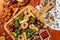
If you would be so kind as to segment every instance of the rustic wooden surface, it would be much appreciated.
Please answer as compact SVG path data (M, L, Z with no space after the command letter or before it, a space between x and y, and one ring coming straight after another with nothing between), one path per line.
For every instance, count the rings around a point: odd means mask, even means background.
M60 31L52 30L53 29L48 29L49 32L51 37L50 40L60 40ZM6 39L4 40L12 40L3 28L4 27L0 27L0 36L4 36ZM0 0L0 11L2 9L2 5L1 7L2 3L4 3L3 0ZM0 12L0 13L1 13L2 12Z
M46 29L49 31L51 37L50 40L60 40L60 31L50 29Z

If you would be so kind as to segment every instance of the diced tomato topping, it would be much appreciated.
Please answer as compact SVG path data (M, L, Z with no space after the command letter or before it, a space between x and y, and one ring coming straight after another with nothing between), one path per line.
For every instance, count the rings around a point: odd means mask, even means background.
M7 26L10 31L13 31L15 29L13 24L8 24Z

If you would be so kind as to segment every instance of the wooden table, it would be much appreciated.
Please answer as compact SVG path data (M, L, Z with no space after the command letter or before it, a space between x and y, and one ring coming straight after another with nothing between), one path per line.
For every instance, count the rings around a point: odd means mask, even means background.
M50 40L60 40L60 32L55 30L49 29L47 27L47 29L49 32L51 37ZM0 36L4 36L6 39L7 40L12 40L3 28L4 27L0 27ZM1 11L2 7L1 4L4 3L3 0L0 0L0 9ZM1 13L2 12L0 12L0 13Z
M51 38L50 40L60 40L60 31L49 29L47 27L48 32L49 31Z

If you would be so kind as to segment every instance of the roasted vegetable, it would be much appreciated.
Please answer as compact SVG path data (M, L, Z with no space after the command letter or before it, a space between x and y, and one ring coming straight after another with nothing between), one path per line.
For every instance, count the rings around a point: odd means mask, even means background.
M26 30L26 36L30 37L34 32L34 30L30 29L31 30Z
M18 19L17 21L16 19L14 22L15 25L18 25L19 23Z
M18 35L22 32L20 30L16 29L14 30L17 35Z
M23 20L23 15L20 15L19 18L19 20Z
M13 24L8 24L7 27L11 32L14 31L15 27Z
M33 19L32 20L31 18L30 23L34 24L36 20L36 18Z

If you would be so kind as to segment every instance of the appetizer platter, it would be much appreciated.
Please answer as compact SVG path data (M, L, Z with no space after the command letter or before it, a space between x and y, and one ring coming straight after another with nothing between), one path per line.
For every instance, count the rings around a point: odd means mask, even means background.
M20 11L14 16L6 23L5 22L4 28L9 35L10 35L13 40L18 40L19 39L19 35L24 37L21 38L23 39L20 39L21 40L34 40L34 37L39 35L40 31L40 29L42 29L46 28L45 25L44 17L43 17L45 12L54 6L54 2L50 2L49 4L46 5L49 6L50 6L47 10L43 9L43 13L41 9L41 11L37 11L34 7L29 5L25 7L25 8ZM29 32L30 30L31 32L32 33ZM41 40L43 40L42 38ZM51 4L51 7L50 5ZM46 8L46 7L45 6L45 8ZM45 10L45 11L44 12L44 10ZM20 34L20 33L21 33L22 34ZM48 35L49 35L49 34L48 33Z
M40 29L43 29L45 24L44 22L40 21L41 20L39 17L36 17L37 15L34 14L37 14L37 12L36 9L34 9L32 6L27 6L27 7L25 7L24 9L18 12L18 14L17 14L9 20L4 26L4 28L7 32L12 37L13 40L19 40L19 39L21 40L34 40L32 39L36 35L36 36L39 35ZM20 39L21 36L21 39ZM40 19L40 20L39 19ZM44 19L43 20L44 20Z

